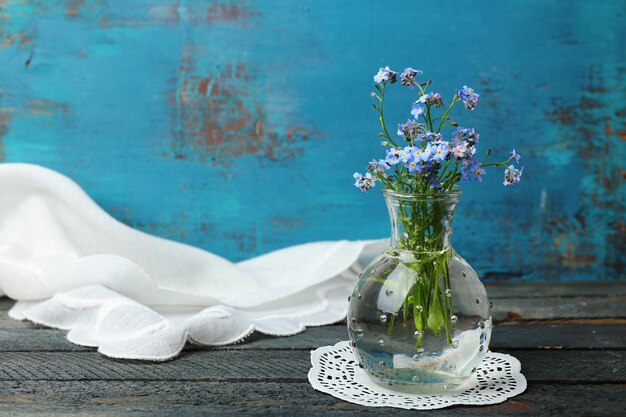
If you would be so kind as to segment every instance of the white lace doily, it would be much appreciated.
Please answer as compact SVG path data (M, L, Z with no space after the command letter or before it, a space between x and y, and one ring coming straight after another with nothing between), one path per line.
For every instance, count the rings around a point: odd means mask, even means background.
M312 369L308 373L309 382L315 389L332 395L343 400L361 405L373 407L394 407L406 409L436 409L456 405L486 405L500 403L525 391L527 384L525 377L521 372L521 363L515 358L507 354L488 352L480 366L467 383L468 388L460 392L445 394L408 394L391 390L374 383L360 367L348 341L342 341L333 346L324 346L311 352Z

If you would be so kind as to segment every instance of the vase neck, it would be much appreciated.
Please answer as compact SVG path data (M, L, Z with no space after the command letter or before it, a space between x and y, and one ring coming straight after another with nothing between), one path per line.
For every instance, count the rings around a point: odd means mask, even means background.
M450 247L451 224L454 216L456 205L461 193L459 189L444 193L431 194L402 194L387 190L383 191L390 217L391 229L391 246L395 249L416 252L438 252L447 251Z

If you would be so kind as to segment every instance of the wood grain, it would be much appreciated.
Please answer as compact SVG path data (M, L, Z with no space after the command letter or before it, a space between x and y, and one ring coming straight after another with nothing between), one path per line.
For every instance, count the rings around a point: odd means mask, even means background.
M76 346L65 341L65 331L35 327L27 323L8 319L6 312L14 302L0 297L0 415L17 417L47 415L58 416L116 416L128 414L143 416L259 415L264 416L347 416L368 415L419 416L433 413L384 408L374 409L350 404L313 390L305 379L310 366L309 350L346 339L345 324L313 328L292 337L277 338L254 334L243 343L214 349L189 345L179 359L164 363L112 360L97 353L94 349ZM530 386L526 392L502 404L485 407L455 407L436 411L440 416L537 416L561 414L568 416L609 416L626 415L626 323L622 309L624 294L622 283L608 283L602 286L586 283L575 285L557 283L543 284L516 283L510 286L486 284L493 294L494 308L503 321L495 326L491 346L493 350L511 354L520 360Z
M500 325L496 326L492 334L491 346L493 350L510 349L593 349L597 350L622 349L626 344L626 322L622 324L557 324L538 322ZM331 345L347 339L347 332L344 324L309 328L305 332L289 337L273 337L256 333L240 343L216 348L210 348L188 344L186 350L259 350L263 349L282 350L307 350L314 349L322 345ZM24 328L0 328L0 352L71 352L92 351L93 349L72 344L65 339L66 331L40 328L35 330Z
M18 381L35 380L42 381L155 380L247 382L267 381L305 381L310 365L310 351L281 350L211 351L185 351L175 361L160 363L112 360L94 352L0 352L0 381ZM545 382L626 382L625 353L621 351L576 351L544 350L530 351L506 350L523 363L523 372L529 380Z
M68 415L65 410L71 410L72 416L98 416L115 417L131 413L135 416L202 416L206 415L225 416L253 415L266 416L388 416L465 416L472 417L495 416L520 416L537 417L550 415L608 417L624 416L626 409L623 384L531 384L524 394L501 404L483 407L456 407L433 411L404 410L388 408L368 408L344 402L329 395L317 392L307 383L259 382L253 384L233 382L228 383L196 381L182 383L153 381L76 381L62 382L54 381L25 381L21 383L0 382L0 412L3 416Z

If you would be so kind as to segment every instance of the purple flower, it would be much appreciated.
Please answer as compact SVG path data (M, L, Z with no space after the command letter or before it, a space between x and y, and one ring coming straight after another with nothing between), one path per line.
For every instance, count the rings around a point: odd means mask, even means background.
M401 84L405 86L412 86L416 76L418 75L422 75L424 73L420 70L416 70L412 68L409 67L404 69L404 70L401 74Z
M389 67L386 67L386 68L388 72L388 78L390 83L393 84L397 81L397 77L398 73L389 69Z
M479 134L472 128L465 128L459 127L454 134L457 137L461 140L465 140L469 142L469 145L475 145L479 140Z
M398 124L397 135L404 137L407 141L411 141L413 139L417 138L424 130L424 125L418 123L412 119L408 119L406 123L402 124Z
M434 176L430 179L430 187L434 189L441 189L442 187L442 185L439 180L438 177Z
M354 185L363 191L367 191L374 187L375 187L376 182L371 173L367 172L364 176L361 173L355 172L352 177L356 180Z
M508 166L504 173L504 178L503 185L507 186L510 185L520 182L520 178L522 175L524 167L521 167L519 170L514 167L514 165L509 165L511 166Z
M464 159L462 162L461 177L464 182L470 182L476 177L475 173L482 169L480 164L477 160L471 159Z
M417 119L422 115L425 113L426 109L418 100L412 104L410 113L414 116L415 119Z
M457 97L461 99L464 103L465 108L470 110L474 110L474 109L477 104L479 96L473 89L467 86L463 86L462 90L457 90Z
M510 156L509 160L513 160L518 163L521 159L522 156L521 155L517 153L515 149L514 149L510 152Z
M460 160L466 157L467 149L467 144L464 142L463 142L456 144L452 149L452 151L453 155L458 159L456 160Z

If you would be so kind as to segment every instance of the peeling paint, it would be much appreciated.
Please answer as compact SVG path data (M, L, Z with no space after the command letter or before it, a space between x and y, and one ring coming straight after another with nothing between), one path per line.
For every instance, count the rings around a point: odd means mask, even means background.
M277 160L294 159L303 153L305 142L319 137L321 133L312 127L288 126L282 131L278 127L268 128L264 107L254 93L255 80L244 64L228 65L215 71L198 75L192 53L185 52L179 70L179 77L176 88L171 91L172 117L182 127L173 132L172 157L177 160L198 160L218 166L229 166L234 158L250 155Z
M614 103L611 97L618 91L613 85L623 85L626 80L619 72L614 80L609 81L597 75L599 68L594 65L589 68L588 84L585 89L586 96L582 97L578 106L559 107L545 112L547 117L561 127L562 141L577 152L585 170L585 178L592 180L586 182L582 190L582 199L574 218L567 216L553 217L547 221L544 229L553 239L553 249L546 252L549 261L572 268L593 267L602 262L606 272L614 276L622 275L626 266L619 247L624 248L626 236L619 228L615 229L606 226L613 223L621 224L626 207L624 195L623 157L620 157L620 149L613 146L618 139L623 140L621 132L626 128L626 113L620 109L612 113L603 105L593 105L593 103ZM572 140L572 131L580 133L581 139ZM623 97L625 92L619 91ZM586 227L589 223L594 227Z

